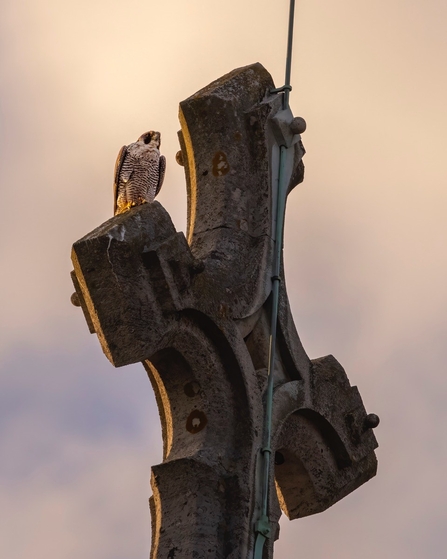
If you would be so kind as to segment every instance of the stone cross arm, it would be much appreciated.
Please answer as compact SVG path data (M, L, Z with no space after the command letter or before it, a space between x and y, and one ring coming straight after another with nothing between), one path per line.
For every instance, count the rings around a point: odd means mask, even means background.
M275 87L269 73L258 63L221 77L180 104L180 159L185 165L188 199L188 235L176 231L166 210L157 202L141 205L112 218L72 245L73 282L89 327L97 335L106 357L117 367L142 361L151 381L159 407L163 440L163 462L152 468L152 559L181 557L247 559L253 555L254 528L259 512L259 467L269 346L269 326L276 176L279 145L287 145L289 191L303 179L303 147L299 135L289 129L294 115L282 109L280 95L269 92ZM311 361L304 351L293 322L282 272L274 395L273 440L275 466L271 476L269 504L270 528L266 557L272 557L281 509L291 519L322 512L376 474L374 415L367 415L357 388L351 386L342 367L331 355Z

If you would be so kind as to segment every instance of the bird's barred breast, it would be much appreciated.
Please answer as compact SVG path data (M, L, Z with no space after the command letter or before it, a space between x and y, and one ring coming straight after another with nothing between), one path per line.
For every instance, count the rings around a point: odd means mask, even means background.
M138 143L128 145L126 156L123 162L120 173L118 189L118 205L135 204L139 204L144 200L151 202L154 200L159 180L159 168L160 152L154 145L148 144L149 145Z

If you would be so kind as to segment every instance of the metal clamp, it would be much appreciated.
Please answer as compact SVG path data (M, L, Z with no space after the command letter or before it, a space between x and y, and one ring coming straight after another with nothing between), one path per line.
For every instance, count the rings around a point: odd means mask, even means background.
M255 532L259 534L260 534L266 538L270 538L271 532L269 519L267 515L262 515L256 523L255 526Z
M285 85L279 88L269 90L271 94L284 92L287 91L292 91L292 86L290 85Z

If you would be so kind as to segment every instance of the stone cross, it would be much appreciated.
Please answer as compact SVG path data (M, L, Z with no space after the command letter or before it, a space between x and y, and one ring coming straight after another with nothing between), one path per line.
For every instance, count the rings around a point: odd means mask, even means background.
M142 361L152 384L160 412L163 441L163 462L151 468L152 559L181 558L252 559L256 522L259 517L259 469L268 357L276 174L279 145L286 137L292 153L288 170L289 192L303 180L303 148L300 137L290 127L293 116L282 111L281 95L274 92L272 77L259 63L230 72L180 103L179 162L185 166L188 202L187 236L176 231L168 214L158 202L139 206L112 218L72 245L73 282L91 332L95 332L108 359L117 367ZM275 463L270 482L268 543L263 557L273 556L273 542L278 536L281 511L291 519L322 512L375 475L377 463L374 451L377 445L372 430L379 418L367 414L356 386L352 388L342 367L331 355L310 361L302 346L292 318L283 275L278 322L277 360L274 372L273 444Z

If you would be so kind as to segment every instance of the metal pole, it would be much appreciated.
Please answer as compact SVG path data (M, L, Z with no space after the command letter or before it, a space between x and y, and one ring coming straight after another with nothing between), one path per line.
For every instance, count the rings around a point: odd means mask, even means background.
M268 379L264 420L261 475L260 488L262 492L261 513L255 527L256 535L254 553L254 559L262 559L263 550L265 542L270 536L270 520L268 514L268 505L271 459L271 437L273 402L274 369L276 358L276 340L279 302L280 278L280 273L287 188L285 173L285 166L287 154L287 147L281 144L279 161L275 240L272 274L272 305L269 348ZM285 85L283 89L283 109L287 109L289 105L291 67L295 0L290 0L288 36L285 78Z
M294 20L295 0L290 0L289 18L288 35L287 52L286 59L285 82L285 86L290 86L292 53L293 35ZM284 103L283 109L288 107L289 103L289 99L290 89L286 89L284 93L283 103Z

